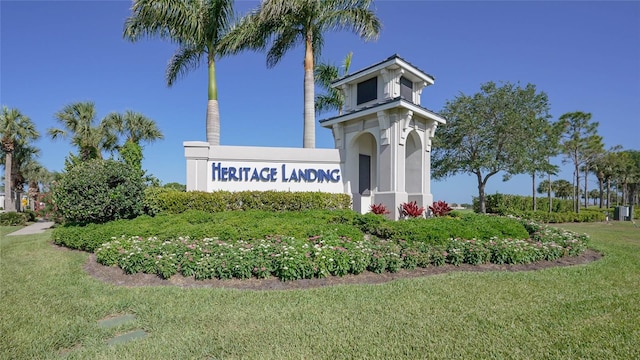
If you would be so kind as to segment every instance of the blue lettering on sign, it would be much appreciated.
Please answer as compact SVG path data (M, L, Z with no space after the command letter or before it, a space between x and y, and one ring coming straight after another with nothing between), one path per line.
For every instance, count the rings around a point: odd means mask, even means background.
M278 169L271 167L254 168L250 167L238 167L230 166L226 167L221 163L212 162L212 181L229 182L273 182L278 181ZM326 182L333 183L341 182L340 169L319 169L314 168L298 169L296 168L288 169L286 164L281 165L282 182L302 182L311 183L313 182L322 183Z

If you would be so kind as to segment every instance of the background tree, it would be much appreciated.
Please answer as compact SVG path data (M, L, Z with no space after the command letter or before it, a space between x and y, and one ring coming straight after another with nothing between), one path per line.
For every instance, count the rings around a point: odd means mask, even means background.
M162 0L134 0L131 10L133 14L125 21L124 38L134 42L146 37L157 37L174 41L178 44L178 49L170 60L166 72L166 79L168 86L172 86L177 78L199 67L204 57L206 59L208 71L208 97L206 121L206 138L208 143L215 146L220 145L220 121L215 63L225 53L220 48L220 42L227 32L233 20L233 0L223 0L185 1Z
M55 114L56 119L62 124L62 128L51 128L46 131L52 139L65 138L70 137L72 145L78 148L78 156L71 155L68 160L68 163L74 163L91 159L102 159L102 151L113 151L117 145L117 137L114 128L110 122L104 119L96 124L96 114L94 102L78 102L67 105L60 111Z
M105 119L120 135L124 137L124 144L118 147L118 150L123 161L124 161L143 174L142 165L143 156L141 142L152 142L164 138L162 133L159 129L154 121L140 113L131 111L127 111L123 114L114 112L108 115Z
M432 149L432 174L435 180L460 173L472 173L477 177L480 212L486 212L485 195L485 187L489 178L502 171L508 174L514 174L528 170L523 165L529 153L527 142L540 138L541 134L532 124L546 121L549 117L548 112L547 96L542 92L537 92L534 85L528 84L524 88L507 82L499 87L493 82L481 84L481 91L471 96L461 94L451 101L447 101L441 113L447 120L447 124L439 128Z
M589 196L588 197L593 200L593 204L595 207L596 203L596 199L597 201L600 197L600 193L601 194L599 190L595 189L592 190L588 192Z
M5 178L5 200L4 209L7 211L16 211L16 198L13 194L12 185L13 178L12 171L14 167L13 160L14 150L18 147L28 144L40 136L30 118L24 115L17 109L3 106L0 116L0 148L4 156Z
M623 205L637 205L639 201L638 200L640 189L640 151L636 150L626 150L621 152L622 156L621 167L621 172L620 176L622 180L623 192L623 200L622 198Z
M341 67L336 66L328 63L319 63L315 66L314 75L316 85L320 87L324 92L324 94L315 95L315 109L317 113L328 111L337 110L339 115L342 115L343 108L345 99L342 91L331 87L331 83L337 79L346 76L349 72L353 53L349 52L343 61Z
M608 208L609 204L610 180L613 175L615 163L614 154L621 149L621 146L615 146L604 152L591 163L590 170L596 177L598 180L598 184L600 196L599 201L599 207L602 208L605 202L604 189L606 182L607 186L606 205Z
M552 191L555 197L556 190L554 184L554 182L550 182L549 180L542 180L538 185L537 189L537 193L542 194L547 194Z
M524 122L524 126L531 127L524 132L533 134L538 133L538 135L528 140L523 144L524 154L516 158L521 162L515 166L515 173L527 173L531 175L532 181L532 210L537 210L536 191L536 174L546 174L548 177L547 181L551 181L551 175L556 174L558 167L550 163L550 158L559 154L559 146L558 144L562 128L558 124L549 122L550 116L547 109L547 118L538 116L534 111L538 108L548 108L548 97L543 93L535 98L522 100L537 101L541 104L532 104L532 106L523 106L516 110L522 111L522 116L530 117L529 121ZM547 192L549 203L549 207L548 211L552 212L551 188ZM505 178L509 179L509 173Z
M20 201L24 192L25 185L28 185L30 178L35 172L39 171L42 166L36 159L40 153L40 149L28 144L19 144L14 150L12 177L11 181L15 196L15 202L16 210L24 210Z
M377 39L381 26L380 20L370 8L372 0L263 0L259 7L243 18L223 42L223 47L233 53L246 49L264 50L270 41L271 46L267 53L267 66L270 68L276 65L289 50L301 43L305 46L304 67L304 115L303 148L315 148L314 63L321 50L324 41L323 36L326 31L349 30L366 40Z
M559 122L563 129L561 144L562 153L574 164L574 211L579 212L580 208L579 200L580 178L580 167L584 165L589 161L594 158L595 154L602 149L602 138L597 135L598 122L591 122L591 114L578 111L577 112L565 113L559 118Z
M592 167L596 166L598 159L604 156L605 152L604 146L602 142L602 136L593 140L589 145L585 154L585 159L584 164L581 169L584 175L584 194L591 194L588 190L588 175L591 171ZM587 199L585 199L585 209L587 206Z
M161 186L164 188L171 189L184 192L185 190L186 192L186 185L175 182L171 182Z
M563 179L559 179L559 180L554 181L552 186L555 190L554 189L555 196L556 196L564 200L565 200L572 196L574 190L573 187L572 183L568 181Z

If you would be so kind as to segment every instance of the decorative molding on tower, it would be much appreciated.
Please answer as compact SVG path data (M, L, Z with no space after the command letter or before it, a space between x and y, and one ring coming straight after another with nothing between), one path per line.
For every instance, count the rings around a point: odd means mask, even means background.
M379 111L376 113L378 121L380 130L380 145L390 145L390 119L388 113L385 111Z
M404 146L406 142L406 139L407 135L410 131L410 127L414 112L410 110L407 110L402 113L401 114L401 118L399 122L399 123L401 127L399 144Z
M344 124L340 123L339 123L332 125L332 129L335 143L335 148L338 149L344 149Z

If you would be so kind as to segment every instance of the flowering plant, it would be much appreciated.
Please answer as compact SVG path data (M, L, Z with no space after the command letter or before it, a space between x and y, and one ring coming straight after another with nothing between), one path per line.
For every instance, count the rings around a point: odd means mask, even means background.
M408 217L415 218L423 216L423 215L425 211L424 207L418 207L417 202L415 201L414 201L406 203L402 203L400 207L401 209L401 213L402 217Z
M440 200L438 201L433 203L433 205L428 207L433 215L434 216L438 217L447 215L447 214L453 210L445 201Z
M370 207L369 211L374 214L380 215L389 214L390 212L386 207L384 204L380 203L381 204L371 204Z

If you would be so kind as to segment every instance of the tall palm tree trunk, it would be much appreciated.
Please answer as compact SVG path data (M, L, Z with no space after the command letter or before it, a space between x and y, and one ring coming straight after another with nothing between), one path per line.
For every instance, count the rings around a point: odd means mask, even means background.
M314 101L315 97L314 90L314 64L312 44L312 34L309 30L306 35L305 55L304 66L305 71L304 78L304 118L303 141L303 148L315 148L315 105Z
M535 172L533 172L532 175L532 193L533 207L533 211L535 211L537 210L536 191L536 181Z
M5 188L5 200L4 209L9 212L16 211L15 204L13 200L14 198L12 194L12 172L11 174L12 166L12 152L7 150L5 160L5 182L4 180Z
M610 193L610 178L607 178L606 183L607 190L606 194L606 207L609 208L610 206L610 202L611 198Z
M215 62L212 55L209 55L208 66L209 77L208 82L208 100L207 107L206 126L207 142L211 145L216 146L220 146L220 123L218 99L215 70Z
M587 208L588 206L588 180L587 180L589 168L586 164L585 166L584 175L584 184L585 202L584 201L585 206L583 207Z
M551 213L553 208L552 205L551 187L551 173L549 173L548 176L548 184L549 184L548 188L547 192L548 191L549 213Z

